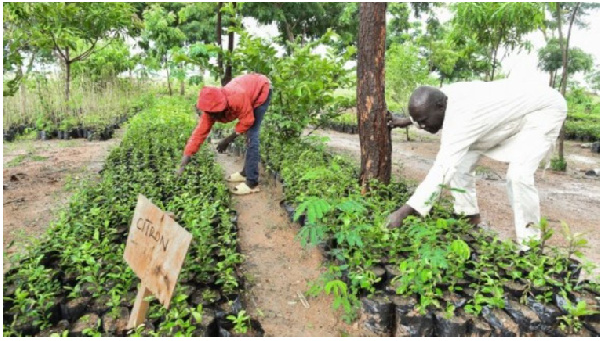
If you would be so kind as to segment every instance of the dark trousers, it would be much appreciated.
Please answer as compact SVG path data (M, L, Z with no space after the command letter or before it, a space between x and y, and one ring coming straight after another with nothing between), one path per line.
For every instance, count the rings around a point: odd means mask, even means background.
M272 89L270 89L269 94L265 102L254 110L254 123L250 129L246 132L247 144L247 151L243 170L241 174L247 178L246 184L250 187L258 186L260 154L260 127L271 100L272 93Z

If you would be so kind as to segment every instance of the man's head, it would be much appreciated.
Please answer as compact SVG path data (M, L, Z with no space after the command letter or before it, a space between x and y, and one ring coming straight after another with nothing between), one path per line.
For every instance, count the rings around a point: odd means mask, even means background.
M204 112L212 116L217 117L222 116L224 112L228 106L228 102L226 97L221 88L208 86L202 88L199 94L196 106L197 114L199 111Z
M436 88L427 86L422 86L414 90L409 100L409 114L416 125L420 128L434 134L438 132L442 128L447 104L447 97L443 92Z

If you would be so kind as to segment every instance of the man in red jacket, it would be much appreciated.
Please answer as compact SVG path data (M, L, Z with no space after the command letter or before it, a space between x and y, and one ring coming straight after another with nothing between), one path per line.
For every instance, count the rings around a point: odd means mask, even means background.
M234 133L222 140L217 147L217 151L221 153L225 151L229 145L238 135L247 134L247 152L243 171L235 173L226 179L230 182L242 182L231 191L235 194L246 194L258 192L258 164L260 159L259 146L260 127L266 111L270 103L272 91L269 79L265 75L255 74L249 74L236 77L223 88L207 86L203 87L199 94L196 108L203 113L197 126L186 144L183 157L177 175L181 175L194 154L198 151L208 135L215 122L230 122L239 118Z

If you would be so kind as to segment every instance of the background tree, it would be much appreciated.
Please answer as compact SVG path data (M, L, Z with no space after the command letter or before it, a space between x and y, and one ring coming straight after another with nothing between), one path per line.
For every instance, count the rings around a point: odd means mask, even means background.
M593 3L587 4L579 2L575 3L563 3L557 2L555 5L555 10L554 15L557 22L557 29L559 33L559 41L562 52L562 73L560 90L562 95L566 97L569 57L569 47L573 24L577 21L579 26L585 26L584 17L588 14L590 10L599 6L599 4L595 4ZM566 170L566 164L564 161L564 122L561 130L559 140L559 162L562 166L563 170ZM564 39L563 28L563 15L567 15L568 25L566 39Z
M537 29L543 24L544 17L543 4L537 3L515 2L516 3L475 2L471 3L458 3L452 7L455 13L453 20L458 35L471 37L487 49L490 68L486 75L486 80L494 80L495 72L503 57L498 56L500 48L504 48L507 52L522 48L528 48L529 44L523 39L524 35Z
M432 11L434 7L439 7L443 5L438 3L416 2L407 3L401 2L393 2L388 4L387 11L387 15L389 19L386 26L386 45L388 48L394 43L402 43L417 39L423 35L421 28L421 18L425 15L429 16L426 22L437 21L437 19ZM410 21L411 10L416 21Z
M286 48L288 54L290 53L289 44L297 39L303 46L307 41L317 39L324 35L330 28L341 34L344 28L351 29L352 26L350 22L343 23L340 18L345 11L346 3L328 2L286 2L264 3L253 2L244 4L243 15L253 17L261 24L270 24L275 22L281 34L280 41Z
M161 5L167 12L171 12L175 15L175 19L170 25L174 28L179 29L185 36L181 46L173 48L174 55L178 49L187 50L192 45L198 43L210 43L215 42L216 30L215 32L216 18L215 16L217 4L208 2L200 3L190 3L174 2L172 3L161 3ZM181 95L185 94L185 85L187 77L186 66L186 62L178 62L171 64L171 75L179 80Z
M129 46L123 40L119 39L114 41L104 49L100 50L93 54L86 60L73 65L72 70L72 76L75 78L82 75L89 76L92 81L105 81L118 75L123 72L132 70L135 66L131 58Z
M222 51L223 47L222 40L222 12L223 4L222 2L218 2L217 11L216 34L216 42L220 50ZM219 78L223 79L223 54L219 53L217 61Z
M173 48L181 46L186 39L185 35L179 28L172 25L175 21L175 16L174 12L167 12L164 8L156 4L145 10L143 14L144 20L144 29L142 32L142 42L139 43L146 49L149 56L159 65L166 69L167 75L167 80L169 95L172 95L172 89L169 69L171 60L169 59L170 55L169 51Z
M549 73L549 85L556 88L557 71L563 67L563 54L558 39L551 39L546 45L538 51L538 66L540 69ZM568 74L572 74L583 71L589 71L593 66L593 57L576 46L575 48L570 48L568 54ZM562 85L562 74L558 85L559 89Z
M127 3L106 3L90 2L70 3L58 2L56 3L33 3L21 4L15 14L22 25L21 29L28 37L25 46L32 50L53 50L61 61L65 72L65 97L68 103L71 77L71 65L86 59L95 52L109 46L112 40L117 39L123 35L134 25L133 8Z
M586 80L589 84L590 88L596 91L600 91L600 65L596 65L596 66L595 70L586 75Z
M220 11L226 13L228 18L228 44L227 53L221 53L220 55L225 55L226 64L223 70L223 76L221 80L221 85L224 86L232 80L233 74L233 65L231 60L231 56L233 53L235 42L235 29L241 27L241 20L238 16L238 12L237 8L238 6L236 2L227 3ZM222 51L224 46L221 46Z
M360 3L359 12L358 56L357 67L357 113L359 129L361 156L361 165L360 180L364 194L368 189L369 180L375 179L387 184L391 178L391 154L392 148L390 131L387 126L387 109L385 101L385 71L386 3Z
M416 37L410 35L409 30L420 26L420 20L411 22L410 19L411 10L414 17L418 19L424 14L433 15L432 8L444 5L439 3L411 2L410 4L401 2L389 2L387 8L387 16L389 19L386 23L386 48L388 48L394 43L403 43ZM340 51L344 51L349 47L356 47L358 34L359 18L358 13L359 3L353 2L345 4L333 28L342 38L338 40L332 45Z
M3 83L3 96L13 96L16 92L24 79L33 66L37 50L31 46L30 40L31 36L30 31L31 23L29 23L28 4L14 2L3 4L3 15L3 73L5 81ZM29 53L29 62L27 67L27 71L23 72L23 68L25 60L22 55ZM7 73L14 73L12 80L7 77Z
M403 110L406 106L411 93L418 86L432 83L429 77L429 66L427 60L421 57L418 46L414 44L406 43L402 44L393 44L386 52L385 62L386 66L385 78L386 90L386 98L387 104L390 110L395 111Z

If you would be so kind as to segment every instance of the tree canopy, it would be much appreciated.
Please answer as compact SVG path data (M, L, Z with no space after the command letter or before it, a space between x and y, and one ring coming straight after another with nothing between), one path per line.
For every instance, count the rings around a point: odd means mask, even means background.
M502 58L497 55L501 46L507 51L512 51L521 48L528 48L529 44L523 39L524 35L537 29L543 24L544 18L543 4L520 2L511 3L507 2L474 2L472 3L457 3L452 6L455 13L453 20L458 35L470 37L487 49L487 57L490 64L490 68L486 78L490 80L494 80L495 70L499 67L499 62Z

